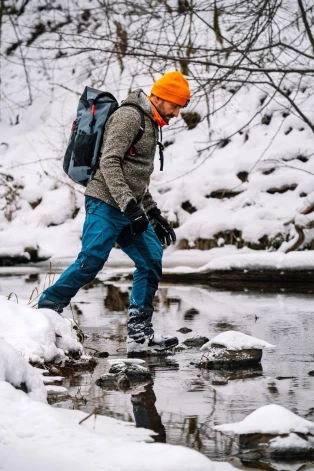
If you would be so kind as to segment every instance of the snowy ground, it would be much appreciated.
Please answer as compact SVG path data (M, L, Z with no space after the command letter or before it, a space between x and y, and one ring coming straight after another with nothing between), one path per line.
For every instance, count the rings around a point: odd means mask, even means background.
M37 311L30 308L1 298L0 348L0 393L1 415L0 442L0 460L1 470L10 471L39 469L52 470L75 470L96 469L108 471L119 469L124 470L178 470L213 471L215 468L208 459L196 452L182 447L142 443L152 441L153 432L143 429L137 429L131 424L106 417L98 416L78 424L87 416L83 412L77 411L58 410L46 404L46 391L43 383L41 371L29 365L28 359L39 362L63 358L67 349L79 348L71 333L68 322L53 312L45 310ZM62 334L62 348L55 345L55 333ZM28 393L15 389L24 384Z
M133 425L103 416L92 417L81 424L78 423L87 416L83 412L57 409L38 401L34 401L23 392L15 390L7 381L0 381L1 421L0 441L1 469L8 471L42 469L54 471L97 469L106 471L125 470L177 470L214 471L214 467L209 460L200 454L186 448L167 445L151 444L143 443L152 441L150 432L144 429L136 429Z

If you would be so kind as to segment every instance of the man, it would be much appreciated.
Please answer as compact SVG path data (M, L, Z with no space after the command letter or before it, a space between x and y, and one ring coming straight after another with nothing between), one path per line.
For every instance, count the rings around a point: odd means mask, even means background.
M169 224L162 216L148 189L158 138L158 128L168 124L171 118L178 117L181 108L186 106L190 98L190 89L187 81L179 71L165 73L153 86L149 98L141 89L131 93L120 108L112 114L106 125L98 170L93 179L87 186L85 194L86 219L83 227L82 248L77 259L60 277L55 284L44 291L38 303L38 308L49 308L61 313L81 287L92 281L104 265L115 242L135 262L135 269L129 309L129 317L127 329L127 350L129 354L145 352L152 353L172 348L178 344L177 337L163 337L156 334L152 327L153 300L162 272L161 264L163 249L161 244L174 242L176 238L173 230ZM145 131L135 146L132 144L139 131L143 114L145 121Z

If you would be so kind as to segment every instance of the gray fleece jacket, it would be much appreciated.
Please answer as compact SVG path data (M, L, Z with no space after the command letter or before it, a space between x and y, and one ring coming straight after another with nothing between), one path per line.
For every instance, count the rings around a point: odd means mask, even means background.
M158 137L158 127L153 117L152 106L142 90L134 90L123 103L134 103L141 107L144 113L145 121L145 130L143 136L136 145L136 157L129 156L129 150L140 128L141 118L139 111L131 107L123 106L113 113L105 126L104 141L101 151L99 167L94 178L87 186L85 194L99 199L123 211L132 198L147 212L157 205L154 201L148 190L151 175L154 168L154 159Z

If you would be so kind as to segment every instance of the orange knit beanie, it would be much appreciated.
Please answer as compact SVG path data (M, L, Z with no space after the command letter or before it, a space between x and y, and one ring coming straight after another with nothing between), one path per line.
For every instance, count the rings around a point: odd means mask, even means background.
M174 103L183 107L187 105L190 98L190 90L188 82L184 77L180 71L176 71L166 73L158 80L154 84L152 88L151 93L159 98Z

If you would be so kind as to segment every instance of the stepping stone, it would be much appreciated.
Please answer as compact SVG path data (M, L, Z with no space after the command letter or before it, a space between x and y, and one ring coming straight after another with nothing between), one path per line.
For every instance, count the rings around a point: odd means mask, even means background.
M149 369L145 366L143 366L144 360L138 359L118 359L109 361L110 367L108 373L103 374L96 382L96 385L103 388L120 390L125 391L137 387L141 384L147 384L153 380Z
M225 367L232 368L246 367L259 364L262 358L262 352L264 348L274 348L275 346L270 344L267 342L253 337L237 331L227 331L218 335L214 338L203 345L200 349L203 354L198 366L210 369Z

